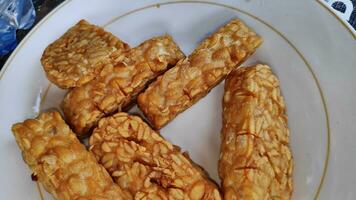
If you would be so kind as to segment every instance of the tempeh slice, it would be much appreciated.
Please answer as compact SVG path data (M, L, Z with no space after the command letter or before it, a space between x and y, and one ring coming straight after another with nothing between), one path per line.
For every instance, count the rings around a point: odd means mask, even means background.
M58 112L49 112L40 114L36 119L30 119L26 120L22 123L13 124L12 130L22 153L24 159L40 182L44 185L45 189L52 194L55 199L62 200L121 200L132 199L131 194L127 191L123 190L114 183L104 167L98 164L92 153L86 150L84 145L81 144L75 135L65 123Z
M48 79L59 87L65 89L79 86L93 79L101 70L106 64L110 64L112 62L111 57L112 53L119 54L129 49L129 46L113 35L102 28L91 24L84 20L81 20L71 28L62 36L47 47L42 55L41 62Z
M223 100L223 126L221 136L221 151L219 165L219 172L222 182L222 188L225 200L240 199L249 199L253 200L268 199L291 199L292 189L293 191L292 181L293 161L291 151L289 145L289 132L285 110L285 103L280 91L278 79L267 65L260 65L261 64L252 67L240 68L228 75L225 84L225 92Z
M112 116L102 119L90 138L90 150L94 153L98 160L108 171L114 179L117 184L124 189L128 189L133 194L135 199L193 199L216 199L221 199L217 186L210 180L202 169L191 161L188 156L180 152L179 148L173 145L162 137L138 117L122 113L118 113Z

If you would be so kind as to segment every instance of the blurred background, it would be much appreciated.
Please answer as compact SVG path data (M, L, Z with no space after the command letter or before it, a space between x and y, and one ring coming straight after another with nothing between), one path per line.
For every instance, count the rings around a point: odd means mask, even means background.
M51 11L65 0L0 0L0 14L1 12L0 21L0 70L14 49L32 28L36 24Z

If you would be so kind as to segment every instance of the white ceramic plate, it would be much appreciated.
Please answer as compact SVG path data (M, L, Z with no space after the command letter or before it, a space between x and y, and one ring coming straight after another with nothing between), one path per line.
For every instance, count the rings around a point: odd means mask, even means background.
M281 81L281 88L287 104L291 137L291 146L295 162L293 199L356 199L356 193L356 155L356 122L356 45L354 37L338 19L316 1L281 1L277 0L231 1L225 0L217 2L207 1L161 1L157 0L143 1L116 0L94 1L69 0L62 4L38 24L17 48L3 68L0 75L0 199L41 199L39 189L30 177L31 173L23 161L10 129L13 123L35 116L40 110L58 106L65 92L50 84L46 79L40 63L41 54L46 46L61 35L81 18L102 26L133 46L148 38L166 33L170 33L187 55L201 40L234 17L239 17L264 38L264 43L244 65L260 62L270 65ZM161 132L164 137L188 151L193 159L207 170L218 183L217 166L219 151L221 120L221 102L224 84L220 84L207 96L167 125ZM50 195L40 188L45 199L51 199Z

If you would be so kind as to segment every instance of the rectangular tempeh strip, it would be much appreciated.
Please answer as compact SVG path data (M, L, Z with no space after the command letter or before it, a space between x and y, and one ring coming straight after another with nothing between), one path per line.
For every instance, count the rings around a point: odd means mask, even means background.
M137 47L130 50L122 54L118 54L117 57L113 56L117 64L113 65L107 65L95 79L79 87L73 89L66 95L62 105L66 120L70 124L74 131L79 136L85 136L92 127L96 125L101 118L109 114L119 111L135 101L138 94L145 88L147 84L176 63L185 56L170 36L166 35L165 36L157 37L146 41Z
M293 191L292 182L293 160L289 146L289 133L285 111L285 105L284 100L280 93L279 82L277 78L266 65L257 65L257 66L245 68L240 68L228 75L225 84L225 92L223 100L223 125L221 137L222 141L219 165L219 172L222 182L222 189L226 200L239 199L249 199L253 200L266 199L291 199L292 189Z
M103 28L90 24L84 20L81 20L71 28L62 36L47 47L42 55L41 62L48 79L59 87L64 89L67 88L71 88L79 86L93 79L101 70L105 65L112 62L111 57L112 53L119 54L129 49L128 45L110 33L105 31Z
M154 200L159 199L202 199L206 200L211 199L221 199L217 186L210 180L202 169L191 161L188 156L180 152L179 148L171 144L150 128L141 118L123 113L118 113L112 116L102 119L90 138L90 149L94 154L99 162L105 167L120 187L128 190L133 194L135 199L150 199Z
M235 19L219 29L218 31L203 41L188 58L181 61L174 67L161 76L153 83L149 87L145 92L139 95L138 100L138 105L145 115L156 129L159 129L172 120L181 112L188 108L204 96L230 72L250 56L261 43L262 39L258 36L244 24L240 20Z
M55 199L62 200L121 200L132 199L129 192L123 190L113 182L111 178L104 168L98 164L92 153L88 152L65 123L58 112L49 112L40 114L36 119L30 119L26 120L22 123L15 124L12 128L13 133L20 148L24 159L38 179L45 187L47 191L51 193Z

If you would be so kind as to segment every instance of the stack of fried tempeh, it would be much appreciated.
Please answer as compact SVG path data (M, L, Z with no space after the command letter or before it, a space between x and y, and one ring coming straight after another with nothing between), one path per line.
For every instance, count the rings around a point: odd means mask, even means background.
M116 112L131 105L136 100L136 96L154 79L159 75L168 69L169 66L173 66L178 60L184 57L183 54L170 36L161 36L146 41L137 47L115 56L114 63L105 66L97 77L83 85L75 88L68 92L62 104L63 111L67 120L77 134L81 136L85 135L96 125L99 120L105 116Z
M49 80L61 88L70 89L63 102L62 107L66 120L79 137L87 136L93 130L90 140L90 152L85 149L62 119L58 112L48 112L13 126L13 132L23 154L24 159L48 191L57 199L220 199L223 195L224 199L290 199L292 187L291 175L293 166L289 145L287 121L285 114L285 106L278 87L278 81L267 66L259 65L255 67L237 69L241 63L249 57L262 42L261 38L239 20L235 19L230 22L206 39L186 58L169 35L149 39L133 49L126 44L101 28L82 20L46 49L41 60ZM168 142L138 117L119 112L135 102L138 95L138 105L155 129L159 129L202 98L230 73L225 87L221 154L219 165L219 174L222 179L222 196L219 191L217 185L210 180L204 171L177 147ZM147 85L154 81L144 92Z
M138 104L145 115L156 129L159 129L178 115L178 114L191 106L203 97L229 73L249 57L262 42L261 38L258 36L243 23L236 19L228 23L202 42L189 57L181 61L174 67L161 76L153 83L149 87L145 92L139 95L138 100Z
M44 69L49 80L61 88L72 88L65 97L62 106L66 120L74 130L77 135L82 137L88 135L90 130L96 125L100 118L118 111L128 106L134 102L137 96L152 80L182 59L184 55L171 37L167 35L147 40L136 48L130 49L128 45L98 26L92 25L82 20L66 32L63 36L47 47L41 59Z
M180 152L178 148L163 139L160 135L149 128L140 118L121 113L100 121L99 126L90 140L92 153L86 150L62 119L58 112L42 113L37 119L29 119L12 127L17 142L23 153L24 159L38 179L56 199L65 200L77 199L104 200L148 199L152 200L161 199L196 199L217 200L221 199L218 188L205 174L203 170ZM118 185L114 184L104 167L108 170ZM97 157L102 166L96 161L94 155Z

